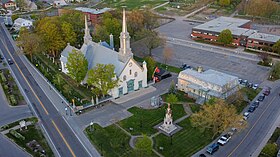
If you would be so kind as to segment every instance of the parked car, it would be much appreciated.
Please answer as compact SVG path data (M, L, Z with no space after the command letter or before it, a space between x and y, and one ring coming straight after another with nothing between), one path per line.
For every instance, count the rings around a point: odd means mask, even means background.
M266 90L262 93L266 96L268 96L270 93L270 88L269 88L265 89Z
M11 65L13 64L13 61L10 59L8 59L8 64Z
M216 143L214 143L207 148L207 153L211 154L211 155L219 149L219 145Z
M258 86L258 84L254 84L252 88L255 90L258 89L259 84Z
M242 82L242 79L238 79L239 84L243 83Z
M263 95L262 93L258 98L257 100L259 101L263 101L265 97L264 93Z
M257 100L254 102L253 101L252 107L253 105L256 109L259 105L259 101Z
M222 146L226 144L231 138L230 134L226 134L222 136L221 136L217 143L220 145L222 145Z
M247 86L248 88L252 88L253 87L253 83L248 83Z
M248 82L248 80L242 80L241 85L247 86Z
M204 154L200 154L199 157L206 157L206 155Z
M249 114L251 114L249 112L245 112L243 115L243 119L246 120L249 118Z
M185 62L184 65L183 63L181 67L180 67L182 70L191 69L191 66L186 64Z
M0 53L0 59L3 60L4 58Z
M248 112L252 113L253 111L254 113L255 107L254 106L250 106L248 110Z

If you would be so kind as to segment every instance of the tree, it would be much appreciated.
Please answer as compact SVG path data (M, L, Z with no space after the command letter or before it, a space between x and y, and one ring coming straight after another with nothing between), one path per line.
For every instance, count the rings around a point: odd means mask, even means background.
M152 142L147 135L143 135L143 137L142 138L138 138L136 141L135 148L139 157L146 157L151 155L152 153Z
M278 40L273 46L272 48L275 53L280 54L280 40Z
M65 40L65 42L72 44L70 45L75 45L75 44L77 41L77 36L72 25L71 24L67 22L63 22L61 26L61 28L64 40Z
M143 29L142 30L136 33L136 39L138 40L142 40L142 42L147 49L148 49L149 55L150 56L152 56L152 52L151 54L152 49L153 49L159 46L164 44L164 40L161 38L159 36L157 32L153 30Z
M144 28L144 16L142 12L143 11L137 10L132 10L128 15L128 20L127 18L128 25L128 29L130 34L132 38L135 38L135 33L139 31Z
M268 53L262 52L261 51L258 55L258 56L261 60L260 63L261 61L262 65L266 65L267 66L272 62L272 58L269 57Z
M89 70L88 75L87 83L90 85L94 86L95 88L92 89L92 92L96 95L98 96L101 95L104 97L109 91L117 86L119 81L116 77L114 72L115 68L114 65L110 64L97 64L93 69Z
M166 98L166 102L171 103L169 104L173 104L177 102L178 102L178 96L177 98L176 94L171 94L173 93L169 94L168 94Z
M223 6L222 7L230 5L231 1L229 0L219 0L219 5Z
M17 0L16 3L20 10L23 11L26 7L27 6L25 2L25 0Z
M147 74L148 80L151 80L152 78L152 76L154 72L156 66L156 62L155 61L151 56L148 56L143 59L146 61L147 65Z
M271 75L272 79L279 79L280 77L280 62L278 62L274 64L271 71Z
M33 54L40 52L43 48L44 47L40 46L42 42L41 38L38 35L34 33L30 33L26 28L21 28L19 33L19 37L17 39L17 45L22 48L24 53L30 56L32 62L33 60Z
M220 42L224 44L224 45L229 44L231 44L233 40L232 34L230 30L229 29L225 29L227 30L223 30L219 35L218 38L218 42Z
M273 143L270 143L266 144L264 148L262 150L260 154L268 157L276 157L277 155L278 150L277 145L278 144Z
M102 26L97 24L96 26L95 24L95 29L93 33L93 39L95 42L99 42L100 40L103 41L107 41L105 42L109 43L109 34L110 36L109 31L108 33L106 27L102 27Z
M174 80L172 80L170 84L169 91L169 93L175 94L176 93L176 89Z
M143 20L144 24L144 28L150 30L151 30L155 28L159 25L158 22L156 15L152 13L152 12L148 10L143 10L145 11L142 11L144 18L144 22Z
M77 83L80 83L85 77L87 73L88 67L88 62L85 57L82 53L82 52L75 50L73 50L69 55L67 59L68 61L66 65L69 72L69 76L74 79Z
M72 95L72 88L69 86L71 85L65 84L63 87L64 92L67 93L68 97L71 93Z
M234 128L241 129L246 126L239 123L242 121L242 115L237 115L235 107L232 105L228 105L222 100L218 100L212 105L206 104L202 106L201 110L199 112L195 113L191 116L191 122L194 127L198 127L199 128L203 131L207 129L208 129L212 130L213 134L213 139L217 134L221 133L227 129L234 127Z
M165 47L163 51L164 64L165 63L166 65L167 61L168 61L172 58L174 53L173 54L173 50L169 47Z

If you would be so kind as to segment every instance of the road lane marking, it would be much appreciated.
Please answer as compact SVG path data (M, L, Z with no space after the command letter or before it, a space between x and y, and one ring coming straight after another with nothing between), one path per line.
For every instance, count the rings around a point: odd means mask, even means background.
M241 141L235 148L236 149L232 150L230 154L226 156L229 157L238 149L238 148L245 140L251 132L255 126L259 121L262 117L264 113L265 113L268 108L276 98L278 96L275 96L265 109L262 113L257 120L256 122L255 120L255 122L251 128L247 133L243 139Z
M61 132L58 128L55 122L52 120L52 122L55 128L63 140L66 145L70 151L73 157L77 157L76 156L68 143Z
M49 114L45 107L35 92L26 78L16 62L15 62L14 58L11 53L7 47L4 43L2 38L0 38L3 45L9 54L14 63L21 74L29 87L34 95L37 99L44 110L47 116L48 114L49 116ZM6 59L7 61L7 58Z

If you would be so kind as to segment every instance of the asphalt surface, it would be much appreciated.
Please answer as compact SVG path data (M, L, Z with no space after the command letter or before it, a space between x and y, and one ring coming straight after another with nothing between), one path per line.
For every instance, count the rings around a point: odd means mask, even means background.
M248 125L247 129L242 132L241 133L234 136L233 137L225 146L220 147L220 149L212 156L218 157L222 157L220 156L227 157L248 157L253 155L255 151L261 143L278 117L279 117L280 111L279 105L280 103L280 96L278 95L280 90L279 85L278 87L273 89L271 94L267 97L266 97L262 103L261 101L259 106L253 113L249 115L248 121Z
M42 123L50 137L51 141L54 143L55 147L60 155L60 156L65 157L72 157L70 156L79 157L85 157L90 156L84 148L66 123L50 101L36 82L25 66L22 62L12 46L12 43L10 43L9 39L2 26L1 25L0 32L0 48L3 53L5 58L14 60L15 64L11 65L11 69L14 73L20 84L25 91L27 96L32 104L32 105L40 120L40 123Z
M22 150L6 138L5 139L4 135L0 134L0 156L3 157L30 157L30 155L24 151Z

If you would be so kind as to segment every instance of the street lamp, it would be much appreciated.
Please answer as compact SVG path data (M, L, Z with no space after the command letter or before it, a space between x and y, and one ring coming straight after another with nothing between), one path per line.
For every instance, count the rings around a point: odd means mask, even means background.
M92 132L93 122L91 120L90 125L90 132Z
M65 112L67 116L67 111L68 109L69 108L65 107Z

